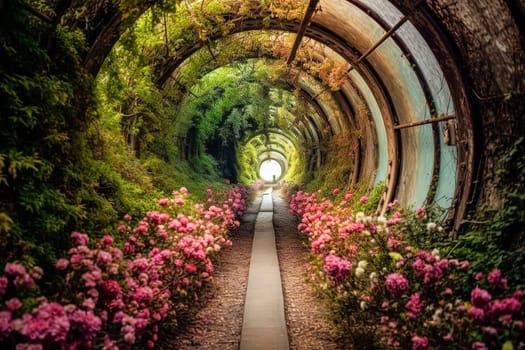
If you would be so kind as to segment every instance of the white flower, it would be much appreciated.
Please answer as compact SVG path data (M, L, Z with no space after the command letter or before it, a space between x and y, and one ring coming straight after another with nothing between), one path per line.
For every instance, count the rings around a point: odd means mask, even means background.
M358 262L358 267L365 269L366 269L366 268L368 264L368 262L366 260L362 260Z
M427 222L426 228L428 232L432 232L437 229L437 224L433 222L429 222L428 224Z
M363 220L365 216L366 215L362 212L358 212L356 215L356 222L360 222L363 221Z
M360 306L361 310L365 310L367 307L367 305L365 301L361 301L360 304Z
M432 320L433 324L437 325L441 324L441 315L443 311L440 307L439 309L436 309L432 317Z
M377 223L384 226L387 222L387 218L381 215L382 216L377 217Z
M376 272L372 272L369 277L371 279L369 280L373 280L377 279L377 275L378 276Z
M361 277L364 273L365 272L363 268L359 267L358 266L355 270L355 274L357 277Z

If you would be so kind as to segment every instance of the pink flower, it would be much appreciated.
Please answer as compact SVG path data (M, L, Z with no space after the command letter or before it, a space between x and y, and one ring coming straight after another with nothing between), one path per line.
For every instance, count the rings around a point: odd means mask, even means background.
M8 278L4 276L0 276L0 296L4 295L6 292L9 282Z
M113 237L109 235L104 235L102 239L100 240L100 244L105 247L111 247L113 245L114 241Z
M454 339L452 335L453 334L448 334L444 336L443 335L442 339L448 342L452 342Z
M95 301L91 298L87 298L83 301L82 306L85 308L89 310L94 310L96 305L95 306Z
M398 205L398 200L396 199L392 202L387 204L387 209L390 210L396 206Z
M489 335L496 336L498 333L497 329L493 327L483 327L482 330L484 333Z
M181 187L179 190L180 193L187 194L188 192L188 191L186 187Z
M192 274L197 272L197 267L193 264L189 263L188 262L185 266L186 273L187 272Z
M516 290L512 295L513 298L518 299L522 299L525 295L525 290Z
M364 204L368 202L368 198L367 196L363 196L360 198L360 202Z
M89 241L89 236L86 234L78 232L73 232L71 235L71 237L75 243L75 244L80 245L87 245L87 244Z
M97 256L97 263L103 266L107 266L111 264L112 262L112 255L109 253L105 251L99 251L98 255Z
M12 313L9 311L0 311L0 340L2 340L8 337L12 330L11 324L12 318Z
M468 310L468 314L475 320L478 321L483 321L485 317L485 313L483 309L473 306Z
M412 349L415 350L423 350L428 349L429 346L429 342L427 337L420 337L416 335L412 337Z
M341 283L346 277L349 273L352 267L352 263L347 260L331 254L327 256L326 255L324 269L332 278L336 284Z
M346 199L344 200L350 200L352 198L352 194L350 193L346 193L344 198Z
M132 220L132 216L128 214L125 214L123 217L124 220L126 221L130 221Z
M388 291L395 296L400 296L406 292L408 290L409 286L408 280L402 275L398 273L392 273L387 276L385 282L385 286Z
M19 276L24 275L26 274L26 270L24 266L16 263L7 263L5 266L5 270L6 274L13 276Z
M511 296L510 298L503 299L494 301L490 309L490 315L494 317L498 317L501 315L511 315L520 311L522 306L521 302Z
M129 344L134 344L136 339L134 334L132 333L125 333L124 337L124 341Z
M472 349L475 350L488 350L488 348L485 343L477 341L472 343Z
M422 309L424 307L424 303L421 301L419 293L415 293L411 295L410 299L406 304L405 306L409 311L412 315L411 316L415 317Z
M492 297L491 296L487 291L476 287L471 292L471 301L472 305L477 306L475 307L483 308L488 305Z
M35 315L28 314L24 315L22 327L20 333L25 336L30 340L44 342L56 342L65 340L70 328L70 322L66 314L63 306L57 303L43 303L38 308Z
M140 287L135 291L133 295L133 299L140 303L149 303L153 298L153 291L151 288L147 287Z
M494 270L490 272L487 276L487 280L491 286L498 288L505 289L507 289L507 279L502 277L501 271L498 269L494 269Z
M417 208L416 211L416 215L418 216L422 216L426 215L426 209L421 207L419 208Z
M12 298L8 300L5 303L6 306L9 311L13 312L17 310L22 306L22 302L17 298Z
M162 206L167 206L169 202L170 201L166 198L162 198L158 200L158 204Z
M340 189L338 188L334 188L332 192L332 193L334 196L338 194L340 191Z
M94 314L93 311L87 311L76 309L70 316L70 321L72 325L76 329L82 333L82 337L86 340L92 340L101 329L102 327L102 323L101 319Z

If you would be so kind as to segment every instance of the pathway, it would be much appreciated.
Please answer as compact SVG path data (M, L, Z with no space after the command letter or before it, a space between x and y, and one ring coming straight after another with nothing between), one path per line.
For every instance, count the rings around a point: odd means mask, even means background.
M287 203L280 196L280 191L260 193L241 219L241 226L231 234L233 246L226 248L221 252L215 274L216 292L205 301L187 328L173 339L168 336L162 349L193 350L254 350L258 349L323 350L338 350L337 345L324 308L311 285L305 281L305 258L306 250L301 235L297 232L295 219L289 214ZM260 243L268 248L264 254L270 260L261 260ZM250 306L250 295L256 295L261 294L255 297L255 306ZM274 319L278 326L267 323L270 319ZM265 303L272 299L273 306ZM257 259L261 265L257 267Z
M255 230L244 311L243 325L241 337L240 350L289 350L286 322L284 312L284 305L279 266L277 255L273 222L273 207L272 192L271 188L264 193L255 226Z

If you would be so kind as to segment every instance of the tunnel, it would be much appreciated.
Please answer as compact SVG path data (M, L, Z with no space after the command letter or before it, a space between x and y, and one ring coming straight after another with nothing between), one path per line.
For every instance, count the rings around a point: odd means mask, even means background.
M85 231L98 238L111 231L125 214L134 218L148 212L152 200L173 195L185 209L188 189L196 202L211 203L219 197L212 188L223 190L232 184L281 188L290 196L298 191L339 198L366 199L375 218L392 214L393 203L409 212L430 208L438 214L436 220L454 246L486 259L511 275L510 281L523 288L523 274L515 271L515 265L525 261L523 220L525 216L523 186L525 182L524 121L525 104L524 5L520 0L455 1L451 0L243 0L127 1L14 0L1 2L0 117L0 264L24 260L28 266L52 267L71 247L69 232ZM42 290L52 292L51 281ZM26 302L24 311L37 304ZM5 340L0 327L0 343Z
M167 89L174 84L192 85L183 79L199 79L184 77L184 68L199 60L206 73L221 65L257 56L286 59L292 86L299 91L301 100L316 111L304 119L297 116L288 132L294 132L295 143L301 143L309 163L305 165L307 172L319 169L328 156L326 144L338 137L354 144L349 148L352 174L348 174L348 183L360 183L364 179L370 180L369 188L384 182L384 191L379 210L396 197L404 206L418 207L424 204L436 204L448 210L447 217L456 229L479 191L479 186L475 186L481 175L484 126L473 119L477 101L474 92L465 87L462 71L464 65L457 51L465 48L446 32L447 21L439 10L448 6L437 3L433 12L424 2L394 4L381 2L342 1L338 2L287 3L282 6L287 12L285 21L265 6L253 4L248 16L237 13L239 4L223 4L216 16L223 16L232 22L227 29L215 28L203 38L187 41L159 62L151 63L155 81L159 87ZM119 21L115 18L99 34L106 40L95 40L85 59L85 66L95 73L118 35L113 28ZM221 53L230 51L233 44L250 41L248 52L238 51L233 58L221 57ZM310 72L311 66L322 64L333 66L331 72ZM273 46L282 45L281 53L263 52L273 40ZM457 8L458 16L468 16L468 11ZM326 82L338 74L339 82ZM151 50L162 50L153 44ZM508 12L510 22L514 12ZM166 37L167 42L177 39Z

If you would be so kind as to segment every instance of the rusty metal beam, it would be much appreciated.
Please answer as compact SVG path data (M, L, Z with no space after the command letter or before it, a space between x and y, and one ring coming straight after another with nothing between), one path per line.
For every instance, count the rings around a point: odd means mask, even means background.
M309 4L296 36L293 46L287 60L287 65L291 64L295 58L298 49L305 34L307 26L308 26L314 13L318 3L319 3L319 0L309 0Z
M454 115L441 115L438 117L432 118L420 121L417 121L412 123L402 124L394 126L395 131L396 130L413 127L429 124L452 119L454 119L457 117Z
M411 12L403 17L403 18L386 32L378 41L357 59L348 70L347 73L348 73L354 69L354 67L365 59L374 51L385 41L395 33L413 14L417 8L425 2L425 0L418 0L414 5Z

